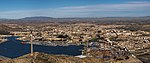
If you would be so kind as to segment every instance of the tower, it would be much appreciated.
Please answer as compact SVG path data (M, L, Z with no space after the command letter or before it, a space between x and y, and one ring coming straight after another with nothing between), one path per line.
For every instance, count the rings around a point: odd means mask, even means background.
M33 45L32 40L33 42L33 35L31 30L30 37L30 48L31 56L33 56Z

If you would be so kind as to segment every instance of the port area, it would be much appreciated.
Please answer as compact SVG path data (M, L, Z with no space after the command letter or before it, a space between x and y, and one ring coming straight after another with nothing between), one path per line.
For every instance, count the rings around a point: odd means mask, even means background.
M11 37L13 35L0 35L0 44L4 42L8 41L7 37Z
M103 46L96 48L94 47L98 47L95 45L100 45L95 42L93 43L89 43L87 50L87 51L86 55L84 52L80 57L78 55L78 57L76 56L72 56L70 57L76 58L77 57L79 59L80 58L80 60L84 59L87 60L85 59L90 59L94 58L94 60L99 60L99 62L97 63L112 63L110 62L117 63L142 63L141 60L139 60L136 56L132 55L128 55L129 58L127 59L113 59L111 56L109 59L108 55L109 56L109 51L111 51L110 47L108 47L110 46L104 43L100 43L105 45L106 46L101 45ZM2 62L3 63L7 62L8 63L12 61L13 59L6 58L5 60L5 57L1 57L0 59L0 63ZM106 56L100 57L101 56L97 57L99 56L95 54L99 51L101 51L101 52L105 51L106 52L101 54L105 55ZM41 44L39 40L38 42L33 42L33 44L38 45L43 45L45 44ZM49 43L51 44L49 45L46 46L50 46L54 43L49 42L45 42L41 41L41 42L46 44ZM59 42L58 44L54 44L56 45L60 44L60 45L64 43ZM88 50L91 49L90 54L89 56L88 51ZM116 49L121 51L123 52L119 53L119 54L123 55L120 53L124 52L120 49ZM25 42L27 43L23 43L26 44L30 44L30 42ZM100 50L96 51L96 50L100 48ZM119 57L122 57L120 56L116 55ZM23 60L25 59L21 59L19 60ZM70 55L68 58L69 60ZM105 47L105 49L102 48ZM105 54L107 53L108 51L108 54ZM128 51L123 51L126 52ZM46 56L49 54L45 55ZM61 56L64 57L66 56ZM81 57L82 55L82 59Z
M85 48L79 51L82 51L82 55L74 56L82 59L83 58L96 58L103 59L104 63L108 63L112 62L117 63L142 63L142 61L138 59L135 55L129 53L131 52L125 48L122 48L116 45L110 45L112 44L108 42L108 39L107 41L101 40L100 44L99 42L90 42L87 44L83 46L85 47ZM73 45L77 45L79 44L71 44L67 43L64 41L52 41L54 42L50 41L33 41L32 44L36 45L49 46L64 46ZM30 44L32 43L28 41L23 41L25 42L21 42L21 44ZM83 45L84 44L81 44L79 45ZM86 47L87 46L89 47Z

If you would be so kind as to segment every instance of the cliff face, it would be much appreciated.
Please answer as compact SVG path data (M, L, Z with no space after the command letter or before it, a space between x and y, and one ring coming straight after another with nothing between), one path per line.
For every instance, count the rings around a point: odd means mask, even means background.
M93 57L87 58L79 58L71 56L57 55L53 55L42 53L40 53L36 52L35 54L34 52L34 57L31 57L30 54L25 55L17 58L12 59L4 58L0 61L0 63L106 63L101 60L103 59L98 58L91 58ZM111 63L109 62L112 61L115 63L143 63L137 59L133 58L131 58L127 60L116 61L112 60L108 60L107 63Z

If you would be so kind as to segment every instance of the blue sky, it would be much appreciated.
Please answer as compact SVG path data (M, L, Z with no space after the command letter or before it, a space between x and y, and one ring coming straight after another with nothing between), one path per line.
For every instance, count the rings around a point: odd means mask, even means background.
M150 0L0 0L0 18L11 18L13 19L26 17L35 16L42 16L57 17L61 18L66 17L134 17L145 16L149 16L150 14Z

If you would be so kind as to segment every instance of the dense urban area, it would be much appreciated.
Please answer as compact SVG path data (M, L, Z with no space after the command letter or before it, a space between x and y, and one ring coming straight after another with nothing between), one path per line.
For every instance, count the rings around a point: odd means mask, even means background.
M48 54L41 52L33 52L34 56L33 57L29 54L15 58L10 58L2 56L0 58L0 63L149 63L150 61L150 17L148 16L146 17L135 17L131 18L121 17L117 17L97 18L61 18L41 17L29 17L21 19L4 19L0 20L0 42L1 44L7 42L7 37L14 36L18 36L17 40L23 41L19 44L30 44L32 39L32 41L34 45L50 46L60 46L77 45L81 45L85 47L81 50L82 54L77 56Z

